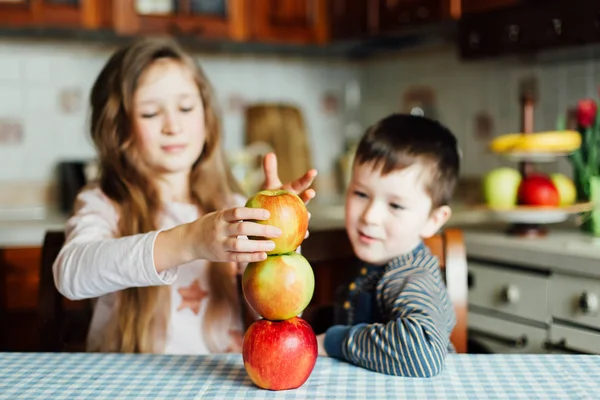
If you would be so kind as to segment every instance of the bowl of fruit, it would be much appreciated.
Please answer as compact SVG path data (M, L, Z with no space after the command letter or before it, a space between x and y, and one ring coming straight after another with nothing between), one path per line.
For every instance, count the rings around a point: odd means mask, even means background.
M573 180L561 173L548 174L541 172L532 172L524 176L516 169L508 167L501 167L489 171L485 176L483 182L483 194L486 208L494 214L495 218L507 222L518 224L547 224L563 222L573 215L591 210L591 204L586 202L577 202L576 189Z

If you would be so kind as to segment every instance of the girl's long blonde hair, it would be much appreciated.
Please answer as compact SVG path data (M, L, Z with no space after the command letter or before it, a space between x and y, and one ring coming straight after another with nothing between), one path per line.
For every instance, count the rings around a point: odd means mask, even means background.
M206 140L200 156L192 168L189 182L192 199L202 211L206 213L232 206L235 193L241 193L237 183L227 165L221 146L221 129L210 85L201 68L172 40L165 38L147 38L136 40L113 54L98 76L91 91L91 135L98 152L100 167L99 183L102 190L117 206L120 212L119 228L121 237L157 230L161 209L160 198L150 179L131 163L134 139L132 135L132 116L133 96L141 76L157 59L169 59L180 63L192 71L201 96L205 118ZM170 292L167 286L127 288L118 294L118 313L109 326L102 351L137 352L160 352L164 345L170 309ZM217 346L217 340L229 326L222 322L228 314L237 319L240 313L238 297L233 277L233 266L228 263L211 263L209 267L209 282L210 294L203 325L203 335L210 351L215 352L225 350Z

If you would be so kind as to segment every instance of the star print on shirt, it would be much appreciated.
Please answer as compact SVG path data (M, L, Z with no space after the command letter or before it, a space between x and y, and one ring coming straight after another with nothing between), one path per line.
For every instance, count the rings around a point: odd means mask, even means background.
M181 295L182 299L177 311L183 310L189 307L193 313L197 315L200 310L200 305L203 299L207 297L208 292L203 290L200 285L198 279L196 279L187 287L182 287L178 289L179 294Z

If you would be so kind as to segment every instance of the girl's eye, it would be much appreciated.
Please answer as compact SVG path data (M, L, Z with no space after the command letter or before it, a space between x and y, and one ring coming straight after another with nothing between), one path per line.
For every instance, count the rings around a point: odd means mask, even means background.
M143 113L142 112L141 117L145 119L149 119L154 117L158 115L158 113L154 112L152 113Z
M363 192L354 190L356 191L352 192L357 196L363 198L367 198L367 195Z
M180 107L180 111L184 113L190 112L195 108L192 106L190 107Z
M403 210L404 208L404 207L395 203L390 203L390 207L395 210Z

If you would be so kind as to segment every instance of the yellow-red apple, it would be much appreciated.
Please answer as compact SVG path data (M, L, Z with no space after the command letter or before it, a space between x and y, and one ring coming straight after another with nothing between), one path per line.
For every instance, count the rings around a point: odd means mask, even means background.
M287 254L268 256L265 260L248 264L243 274L242 281L242 287L244 295L250 306L261 316L270 320L284 320L298 315L306 308L313 296L315 283L313 270L308 261L300 253L292 252Z
M297 317L282 321L272 321L261 319L255 322L249 327L244 335L242 353L245 370L252 381L260 388L272 390L282 390L295 389L303 385L312 373L317 359L318 350L316 337L312 328L306 321Z
M300 197L293 193L283 190L264 190L257 193L246 202L246 207L255 208L262 208L270 211L270 216L268 220L257 221L258 223L276 226L282 230L282 235L276 238L270 239L275 242L275 248L271 251L267 252L268 255L289 253L297 249L305 237L308 227L308 211L304 203Z

